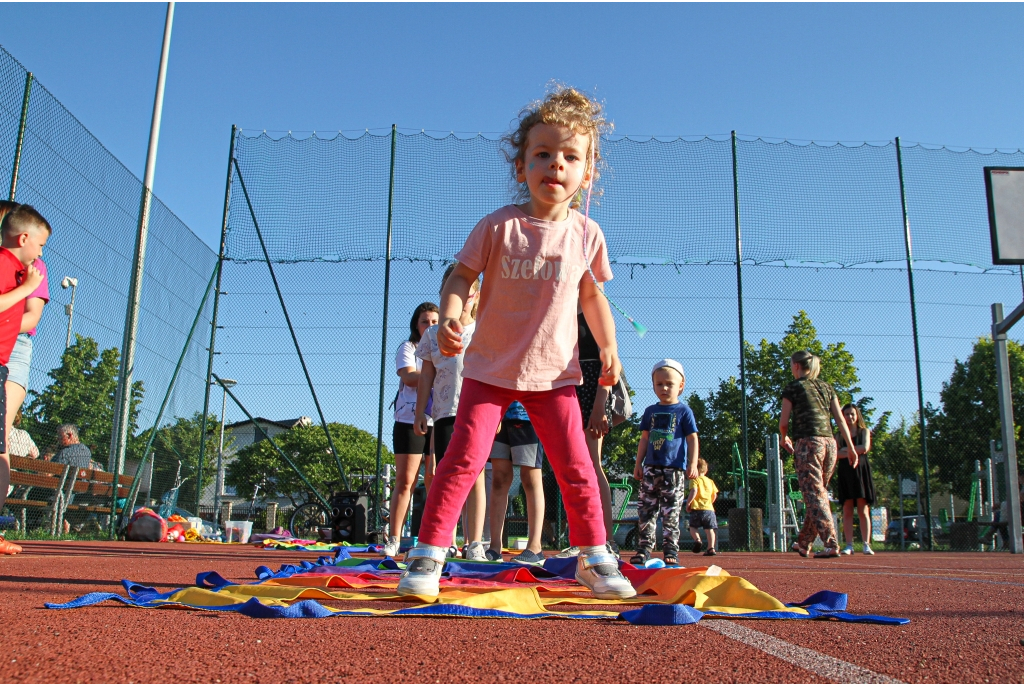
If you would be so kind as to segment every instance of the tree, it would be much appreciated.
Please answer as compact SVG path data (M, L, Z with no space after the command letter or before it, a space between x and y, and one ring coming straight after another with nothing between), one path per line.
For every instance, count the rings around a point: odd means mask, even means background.
M804 310L795 315L780 343L770 343L764 338L756 349L750 342L745 342L748 401L748 436L751 454L757 453L763 458L763 444L765 435L777 432L782 390L793 380L789 361L792 354L805 349L821 358L820 378L835 387L841 405L851 401L861 390L853 357L843 342L824 345L818 338L816 329ZM870 404L873 398L860 398L858 404L869 418L871 413Z
M241 449L227 467L226 484L235 488L239 496L251 498L257 483L268 498L287 497L296 505L305 501L309 489L281 457L267 439ZM291 458L320 493L326 495L332 490L328 483L339 480L340 476L322 427L298 425L274 437L274 441ZM329 422L329 429L343 466L348 474L358 471L373 473L375 469L377 442L376 437L351 425ZM385 446L382 453L382 463L394 464L393 455Z
M191 418L180 417L158 429L153 442L153 481L150 496L159 500L165 492L174 486L179 460L181 464L181 478L187 478L179 490L178 499L180 507L191 508L195 504L199 454L201 445L200 434L202 423L202 412L196 412ZM219 441L220 422L217 416L211 414L207 418L207 431L202 484L209 484L215 479ZM149 428L142 432L136 441L138 448L135 458L139 460L153 430ZM229 450L233 439L226 435L224 449Z
M117 347L100 351L95 339L76 335L75 342L63 352L60 365L47 373L52 382L41 392L30 391L31 400L25 413L22 426L40 446L54 445L57 426L66 423L78 425L80 441L91 449L101 462L110 449L120 357ZM132 396L129 409L128 453L135 453L139 447L136 435L139 407L143 399L144 387L141 381L132 383Z
M930 463L937 468L940 480L950 484L954 492L963 498L969 494L974 461L990 458L989 440L1002 441L996 388L994 343L990 337L983 337L976 341L969 356L964 361L956 360L949 381L944 382L940 397L942 407L927 421ZM1012 340L1007 340L1014 417L1024 417L1024 347ZM1018 452L1024 447L1019 430L1015 430Z
M747 396L747 438L751 469L764 469L764 444L766 436L777 432L783 388L793 380L790 368L790 355L800 350L807 350L821 357L821 378L834 386L843 405L861 392L853 356L842 342L825 345L819 340L816 329L805 311L800 311L794 318L780 341L775 343L762 339L757 347L745 341ZM701 453L709 464L709 475L719 483L728 482L728 473L733 467L732 444L738 443L742 452L741 420L743 395L738 379L731 377L721 381L718 388L703 399L694 394L689 397L688 403L694 411L700 433ZM859 397L856 402L868 417L872 414L871 397Z

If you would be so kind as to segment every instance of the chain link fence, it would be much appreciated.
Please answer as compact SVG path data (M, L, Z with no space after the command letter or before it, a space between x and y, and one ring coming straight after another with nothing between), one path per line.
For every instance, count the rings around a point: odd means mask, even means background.
M776 430L785 356L806 346L822 354L825 377L865 410L877 445L871 454L880 508L947 519L976 516L981 495L974 462L988 459L998 430L988 308L993 302L1018 303L1024 291L1020 269L991 265L982 166L1024 166L1024 154L905 145L793 143L740 136L663 139L608 138L599 199L591 213L606 233L615 274L607 293L650 331L642 340L621 325L620 351L638 412L656 400L647 378L654 360L675 357L687 368L686 397L698 416L703 452L723 493L721 507L765 508L765 442ZM390 463L391 400L399 388L393 360L416 304L437 299L441 273L478 219L509 201L513 185L497 139L403 132L297 136L239 132L234 137L220 278L217 255L158 201L153 203L134 379L140 381L127 470L142 483L139 502L153 503L176 491L179 504L212 520L227 501L269 526L288 523L289 509L343 486L332 452L336 451L354 488L378 474L377 438L383 438L379 466ZM43 455L57 451L57 426L74 422L102 468L108 465L113 396L142 184L5 51L0 58L0 183L9 188L19 158L15 199L38 207L56 229L45 253L53 296L37 335L23 423ZM631 486L637 433L635 420L618 427L606 442L604 460L611 479ZM1024 350L1010 346L1019 413L1024 411ZM298 478L263 438L271 434L308 479ZM215 385L206 396L209 361L239 402ZM151 441L154 467L138 475L136 466ZM900 497L900 479L920 484L918 493ZM331 425L333 450L324 438L320 415ZM73 321L60 311L75 293ZM75 288L56 288L65 276L79 279ZM997 468L995 504L1003 499Z
M978 515L975 461L988 459L999 429L994 391L969 385L958 369L995 383L989 336L991 302L1016 303L1024 293L1020 269L991 264L982 166L1024 164L1024 154L896 144L819 144L727 136L672 139L609 138L605 142L600 201L591 212L606 234L616 276L606 287L610 296L650 330L642 340L620 325L619 348L638 410L656 401L648 380L651 363L668 355L687 367L686 396L698 415L703 452L723 493L720 514L739 504L765 509L765 440L775 431L789 353L808 346L826 359L824 375L864 410L875 433L874 472L879 501L889 517L930 513L943 522ZM317 415L277 298L256 228L262 236L318 395L328 417L377 435L383 333L383 441L390 443L390 402L398 387L393 354L408 335L408 316L420 301L437 301L441 273L479 218L510 200L512 181L498 141L485 138L396 133L283 136L238 132L227 228L218 366L233 377L250 410L262 416ZM605 446L605 465L611 478L630 484L637 434L635 422L616 429ZM900 479L920 484L919 494L899 496ZM964 422L963 406L976 408L967 430L952 430ZM740 374L740 338L745 341L746 389ZM919 380L927 440L922 443ZM744 390L747 398L747 425L741 421ZM381 330L381 310L387 304L387 330Z
M6 51L0 51L0 185L13 201L34 205L54 227L43 257L48 270L51 302L45 307L33 345L30 380L20 425L31 437L41 458L60 458L59 425L77 425L80 442L89 448L98 471L109 471L110 440L129 283L143 187L141 181L125 167L47 90ZM207 297L218 256L156 198L152 204L136 350L135 393L125 474L138 481L138 503L158 502L174 487L178 460L184 460L181 477L196 481L187 453L200 432L189 430L202 410L207 354L204 338L208 335L212 297ZM68 481L68 529L100 533L104 515L94 509L110 505L109 497L87 477L74 486ZM36 502L36 506L7 506L22 534L47 533L46 521L54 516L55 492L18 484L17 476L10 500ZM153 429L152 465L139 474L138 467ZM197 332L186 347L194 323ZM16 184L11 180L17 163Z

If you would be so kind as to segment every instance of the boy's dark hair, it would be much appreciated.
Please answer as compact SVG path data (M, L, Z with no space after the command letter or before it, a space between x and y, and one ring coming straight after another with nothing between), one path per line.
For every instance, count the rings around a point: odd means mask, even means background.
M425 302L417 306L412 315L410 322L410 333L409 341L415 343L419 343L421 336L418 329L418 320L423 312L432 312L439 313L439 308L435 303Z
M5 237L15 236L35 230L45 229L48 234L52 234L52 228L45 218L33 207L29 205L22 204L16 206L7 213L0 225L0 233Z

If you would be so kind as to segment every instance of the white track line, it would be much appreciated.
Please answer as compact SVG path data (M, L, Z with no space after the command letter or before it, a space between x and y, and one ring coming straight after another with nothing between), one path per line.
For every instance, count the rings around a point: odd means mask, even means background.
M850 663L803 647L797 646L775 637L747 627L731 620L704 618L698 625L718 633L818 675L840 683L901 683L901 681Z
M822 567L816 568L809 572L825 571L861 575L893 576L917 578L924 578L960 582L987 584L1020 587L1024 587L1024 583L1019 583L1004 581L999 581L977 578L968 578L957 576L947 575L912 573L898 573L886 571L868 570L873 567L837 567L825 568L823 564ZM813 566L809 565L797 566L782 564L776 564L768 562L762 565L780 568L785 568L794 571L807 571ZM742 572L753 572L764 571L763 569L747 568ZM1012 573L1003 573L1012 577L1017 577ZM995 574L999 572L989 572L984 573Z

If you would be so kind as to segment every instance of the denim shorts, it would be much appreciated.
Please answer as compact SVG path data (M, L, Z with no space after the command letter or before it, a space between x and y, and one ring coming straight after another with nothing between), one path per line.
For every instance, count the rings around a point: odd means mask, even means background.
M501 427L494 441L490 455L491 460L503 459L512 461L513 465L534 468L542 468L544 451L531 422L503 419Z
M30 365L33 348L33 337L25 333L21 333L17 338L8 363L8 375L7 380L16 383L27 390L30 372Z
M689 513L689 528L702 529L706 530L718 528L716 515L713 510L696 510Z

